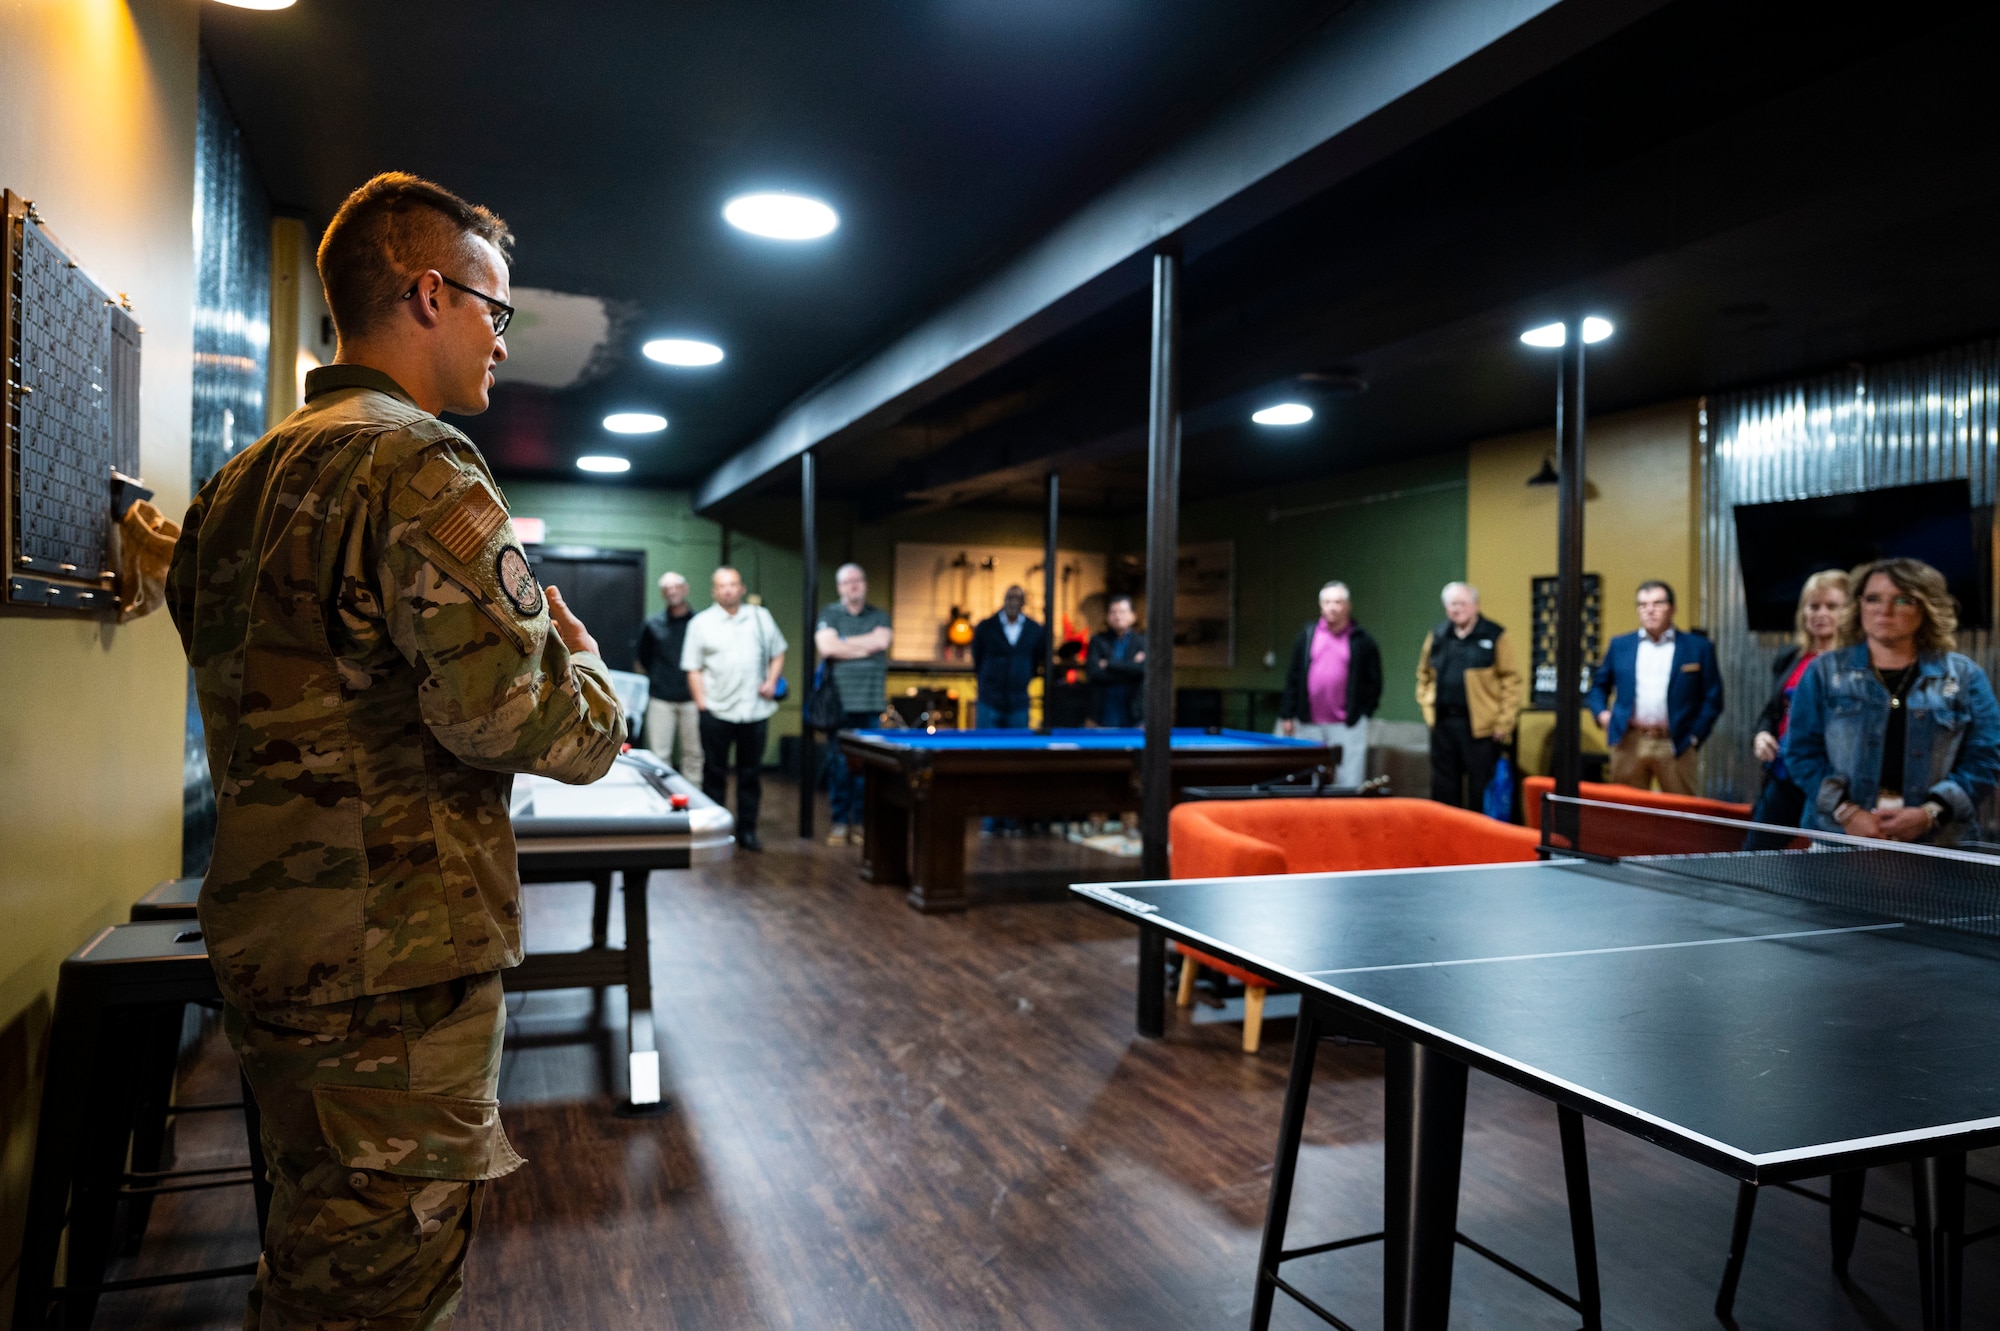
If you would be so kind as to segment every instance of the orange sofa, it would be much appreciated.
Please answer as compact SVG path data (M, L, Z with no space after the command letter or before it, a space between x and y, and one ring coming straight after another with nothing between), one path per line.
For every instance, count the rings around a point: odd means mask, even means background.
M1749 818L1754 806L1613 784L1580 782L1579 797L1583 799L1741 820ZM1528 776L1523 783L1523 810L1527 826L1538 833L1541 827L1544 796L1554 791L1554 778L1547 776Z
M1235 877L1293 873L1428 867L1533 860L1538 842L1537 832L1427 800L1399 798L1320 798L1189 802L1172 808L1169 828L1171 873L1174 878ZM1194 982L1203 966L1240 979L1246 986L1245 1053L1258 1051L1267 980L1183 944L1178 1000L1182 1008L1192 1004Z

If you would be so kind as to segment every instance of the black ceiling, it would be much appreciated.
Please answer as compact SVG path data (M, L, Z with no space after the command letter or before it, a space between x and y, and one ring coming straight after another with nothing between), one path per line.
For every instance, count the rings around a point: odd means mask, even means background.
M609 441L597 423L609 409L657 408L673 423L655 442L618 441L635 460L634 480L687 484L755 435L791 399L944 302L1189 125L1343 4L1335 0L935 0L806 6L759 0L498 5L461 0L306 0L276 14L203 6L203 42L275 203L323 223L346 191L379 169L415 170L499 211L518 235L514 284L604 296L633 311L620 365L606 379L558 394L506 385L473 430L503 473L572 475L570 460ZM718 215L727 196L759 186L820 194L840 210L843 226L826 241L792 248L735 234ZM703 335L724 345L729 359L711 371L668 371L637 356L646 335Z
M2000 35L1992 9L1917 2L1832 15L1820 4L1683 0L1187 267L1184 486L1202 495L1338 472L1551 421L1554 359L1520 346L1518 331L1578 307L1613 317L1619 334L1591 354L1592 411L1618 410L2000 330L2000 264L1993 263L1990 219L2000 210L2000 156L1982 70ZM879 435L826 457L821 481L879 513L910 504L1035 502L1050 466L1063 469L1066 503L1131 510L1142 501L1148 306L1138 297L1112 308ZM1289 397L1314 402L1319 419L1294 431L1249 425L1253 407Z

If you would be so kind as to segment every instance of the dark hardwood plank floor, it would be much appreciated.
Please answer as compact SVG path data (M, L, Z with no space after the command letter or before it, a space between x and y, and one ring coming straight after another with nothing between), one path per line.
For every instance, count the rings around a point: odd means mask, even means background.
M924 918L854 875L859 852L797 841L789 790L773 782L765 852L707 874L656 874L651 887L656 996L671 1113L644 1120L613 1115L622 1084L623 992L515 995L502 1091L509 1130L530 1165L493 1188L459 1326L469 1331L581 1328L697 1329L1242 1328L1289 1049L1289 1023L1273 1023L1260 1057L1240 1054L1237 1026L1179 1023L1158 1043L1132 1034L1134 943L1125 925L1036 889L1036 874L1118 877L1128 864L1049 840L978 842L974 882L995 889L968 915ZM1594 1124L1589 1129L1608 1327L1705 1328L1727 1239L1735 1188L1719 1176ZM1915 1253L1907 1239L1864 1225L1849 1287L1828 1273L1825 1211L1774 1189L1765 1194L1738 1307L1744 1329L1916 1327ZM1554 1109L1490 1078L1473 1078L1461 1228L1566 1287L1572 1283ZM1299 1244L1380 1226L1380 1057L1373 1050L1328 1047L1321 1054L1292 1233ZM119 1275L241 1259L255 1248L245 1190L162 1198L142 1252ZM1466 1252L1454 1282L1459 1327L1572 1328L1574 1316ZM239 1324L243 1280L107 1297L99 1325L222 1328ZM1364 1247L1290 1267L1304 1286L1364 1328L1379 1319L1379 1251ZM574 947L587 938L588 891L561 885L529 888L531 947ZM1967 1326L2000 1326L2000 1242L1968 1254ZM234 1116L206 1115L181 1131L181 1164L217 1163L241 1155ZM187 1088L195 1098L223 1098L232 1077L225 1047L211 1036ZM1908 1215L1907 1179L1876 1170L1869 1205ZM1994 1197L1973 1192L1974 1226L1999 1219ZM1280 1300L1279 1327L1320 1325ZM1983 1152L1974 1170L2000 1177L2000 1157Z

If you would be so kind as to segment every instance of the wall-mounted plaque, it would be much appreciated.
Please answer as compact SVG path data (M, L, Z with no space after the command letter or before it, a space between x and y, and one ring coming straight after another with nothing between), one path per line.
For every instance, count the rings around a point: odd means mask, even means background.
M0 608L114 616L118 599L112 547L114 474L138 475L140 330L123 299L104 291L51 235L30 201L4 191L4 232L0 234L0 441L6 460L0 472L0 550L6 561Z
M1534 621L1532 646L1531 707L1553 709L1557 703L1556 634L1558 619L1558 577L1545 576L1532 579L1532 598ZM1602 600L1600 575L1586 572L1583 576L1582 640L1583 674L1578 683L1578 696L1588 691L1590 675L1602 655Z

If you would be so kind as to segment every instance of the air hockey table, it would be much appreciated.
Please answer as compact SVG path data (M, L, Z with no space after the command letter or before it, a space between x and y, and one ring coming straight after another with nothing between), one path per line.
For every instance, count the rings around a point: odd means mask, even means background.
M503 987L510 992L625 985L628 993L629 1106L638 1111L661 1105L658 1044L652 1012L646 885L652 870L692 868L729 859L734 848L733 817L652 752L636 749L621 754L605 777L588 786L571 786L538 776L516 777L510 807L522 883L591 881L594 889L590 947L569 953L530 952L519 966L503 973ZM626 942L621 949L607 944L614 874L620 879Z
M928 914L966 909L964 821L974 815L1064 819L1137 808L1144 735L1142 728L1019 730L851 730L838 733L839 750L865 774L864 879L907 888L909 905ZM1188 787L1247 785L1338 762L1338 751L1312 741L1230 729L1175 728L1171 733L1171 781L1176 801Z

